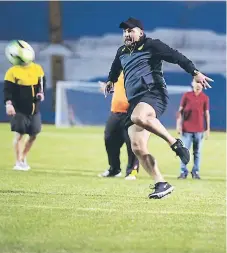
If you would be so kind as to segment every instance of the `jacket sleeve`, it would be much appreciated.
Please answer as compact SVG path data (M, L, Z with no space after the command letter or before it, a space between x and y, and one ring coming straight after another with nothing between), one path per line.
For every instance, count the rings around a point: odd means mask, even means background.
M5 80L4 83L4 87L3 91L4 95L4 104L6 104L6 102L10 100L13 104L13 95L12 97L13 91L15 84L9 81Z
M11 100L13 103L12 99L13 101L13 90L15 87L15 85L13 75L10 69L6 72L4 80L4 82L3 95L4 93L4 104L9 100Z
M37 92L45 93L46 83L46 79L45 74L42 67L40 65L40 70L39 85L39 91Z
M39 76L39 88L38 92L43 93L45 93L46 83L46 77L45 76L41 76L40 78Z
M109 71L108 80L106 81L110 81L114 83L117 82L119 76L122 70L121 61L120 63L120 58L119 58L122 51L124 47L120 47L118 50L114 60L111 66L110 73Z
M191 60L190 60L185 56L176 50L170 47L161 41L159 40L152 40L152 52L154 56L160 59L170 63L177 64L183 69L187 72L194 76L195 75L194 71L197 70L195 66Z

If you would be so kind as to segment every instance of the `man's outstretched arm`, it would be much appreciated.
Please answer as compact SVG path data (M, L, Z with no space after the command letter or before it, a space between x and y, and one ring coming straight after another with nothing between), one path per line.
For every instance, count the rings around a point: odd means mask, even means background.
M178 51L170 47L161 41L159 40L152 40L151 44L152 50L154 57L161 58L160 59L170 63L177 64L183 69L194 77L197 82L201 83L204 87L205 88L211 88L207 81L214 81L208 77L204 75L196 69L194 63L185 56Z

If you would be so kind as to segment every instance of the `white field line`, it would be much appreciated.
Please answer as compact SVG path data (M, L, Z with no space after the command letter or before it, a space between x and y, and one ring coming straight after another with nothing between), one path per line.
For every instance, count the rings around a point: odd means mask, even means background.
M88 208L69 207L55 206L35 205L28 205L16 204L10 205L4 204L0 206L3 207L18 207L28 209L50 209L69 210L79 211L90 212L117 212L121 211L120 209L106 208L86 207ZM152 214L174 215L194 215L198 216L199 215L211 217L226 217L226 214L216 214L208 212L191 212L185 211L187 212L181 211L165 211L157 210L159 211L147 210L137 210L139 209L131 210L125 210L126 209L122 210L122 214L123 213Z
M71 139L73 137L87 138L94 137L99 137L99 138L103 136L105 134L103 133L84 133L86 132L82 133L65 133L49 132L41 132L40 134L40 138L41 136L48 137L57 137L61 138L59 137L69 138Z
M56 172L56 174L62 174L73 173L73 170L75 170L75 172L88 175L93 176L99 178L95 175L99 172L95 170L92 173L89 169L89 171L86 171L86 169L82 170L77 170L72 164L63 166L62 170L60 170L56 169L56 170L50 168L52 167L51 164L44 163L40 163L34 162L32 165L37 168L38 167L42 168L40 169L35 169L30 171L39 172ZM226 181L226 177L225 176L221 177L213 176L205 176L204 174L203 179L205 180L209 180L209 179L213 181L217 180ZM164 177L176 179L176 175L174 174L163 174ZM138 180L150 180L150 178L148 175L147 177L143 175L141 176L142 177L138 176ZM120 178L124 179L124 177L120 177L119 180ZM71 171L67 171L69 168L70 170ZM65 171L64 171L65 169L67 170ZM104 177L103 179L105 180ZM224 169L223 170L224 172Z
M212 181L219 180L226 181L226 177L225 176L221 177L211 176L202 176L203 181L204 180L207 179L207 180L211 179ZM176 175L167 174L163 174L164 177L172 178L176 179ZM225 169L222 170L225 171ZM190 174L189 177L190 179Z
M92 133L84 132L79 132L81 133L75 132L67 132L67 129L66 132L58 132L44 131L40 133L40 136L55 137L69 137L71 138L73 136L78 137L89 137L94 136L98 137L103 136L104 132L104 128L103 127L103 132ZM226 140L225 138L221 139L211 139L210 137L209 141L222 142L226 142Z

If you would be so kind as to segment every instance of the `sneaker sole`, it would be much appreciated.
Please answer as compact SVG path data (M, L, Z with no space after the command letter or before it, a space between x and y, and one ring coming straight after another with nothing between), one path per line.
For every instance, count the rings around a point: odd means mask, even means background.
M110 175L105 176L101 174L98 175L98 177L107 178L112 178L117 177L117 178L122 176L122 173L121 172L113 176L108 176Z
M130 181L138 179L135 177L137 176L128 176L124 178L126 179L124 180Z
M20 171L29 171L30 169L31 168L26 168L14 167L13 170Z
M186 177L177 177L178 180L183 180L187 179L187 175Z
M166 191L151 195L148 196L150 200L151 199L160 199L164 197L165 197L173 192L174 188L172 185L170 188L166 190Z

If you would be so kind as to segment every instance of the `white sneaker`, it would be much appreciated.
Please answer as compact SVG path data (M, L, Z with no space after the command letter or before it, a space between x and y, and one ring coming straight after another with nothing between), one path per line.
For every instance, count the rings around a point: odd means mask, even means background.
M129 175L125 177L125 180L136 180L137 179L135 175Z
M136 177L138 173L137 169L133 169L130 174L125 177L125 180L136 180L137 178Z
M28 171L30 169L29 165L28 165L21 161L17 161L15 167L14 165L13 170L24 171Z
M27 170L30 170L31 169L27 162L26 157L23 162L21 163L23 163L23 167Z
M102 177L121 177L122 175L121 171L119 171L116 175L115 172L114 173L111 169L107 170L97 176Z

